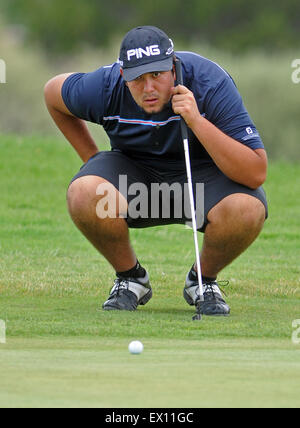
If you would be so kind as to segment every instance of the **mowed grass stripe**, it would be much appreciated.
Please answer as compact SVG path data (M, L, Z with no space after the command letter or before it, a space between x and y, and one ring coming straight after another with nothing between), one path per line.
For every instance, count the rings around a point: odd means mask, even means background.
M153 407L291 407L300 405L297 390L299 385L295 373L299 372L300 361L295 357L298 352L288 341L260 340L233 340L223 339L216 342L212 340L144 340L145 350L143 354L136 356L130 355L127 350L127 341L123 339L118 340L97 338L93 339L79 338L75 339L13 339L1 352L1 363L4 373L1 383L0 400L1 406L40 407Z

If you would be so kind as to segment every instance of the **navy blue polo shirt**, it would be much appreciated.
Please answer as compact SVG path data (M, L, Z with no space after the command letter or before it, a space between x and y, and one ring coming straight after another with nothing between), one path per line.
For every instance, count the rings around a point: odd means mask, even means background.
M119 150L136 159L148 159L183 160L184 156L180 125L180 117L174 113L170 102L161 113L148 115L135 102L129 90L120 74L120 64L117 62L111 65L102 67L93 72L73 74L67 78L62 87L62 96L65 103L70 112L81 119L102 125L109 137L112 149ZM182 62L183 84L193 92L200 112L204 117L226 134L252 149L264 148L262 141L244 105L240 95L231 76L216 63L192 52L175 52ZM191 159L197 161L201 160L206 161L212 159L189 128L189 139Z

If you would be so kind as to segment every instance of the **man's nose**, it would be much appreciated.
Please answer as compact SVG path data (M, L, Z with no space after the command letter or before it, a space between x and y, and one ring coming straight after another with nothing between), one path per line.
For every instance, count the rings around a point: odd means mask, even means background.
M153 92L154 88L153 79L150 77L146 77L144 81L144 92L149 93Z

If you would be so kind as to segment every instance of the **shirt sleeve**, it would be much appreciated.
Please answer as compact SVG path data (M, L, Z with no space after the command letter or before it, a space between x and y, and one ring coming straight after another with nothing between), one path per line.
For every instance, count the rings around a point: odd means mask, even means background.
M101 68L91 73L76 73L69 76L64 83L62 89L62 97L64 102L71 113L77 117L84 120L100 124L103 125L104 107L106 102L105 97L106 93L105 88L105 68Z
M206 118L227 135L244 144L254 150L255 149L264 148L264 145L258 132L243 103L242 98L230 76L226 76L208 95L206 106Z

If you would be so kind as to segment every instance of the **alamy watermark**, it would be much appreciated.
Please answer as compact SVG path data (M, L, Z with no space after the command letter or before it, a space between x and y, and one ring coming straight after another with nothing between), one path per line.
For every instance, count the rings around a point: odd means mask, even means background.
M292 73L291 78L292 82L296 84L300 83L300 59L294 59L291 64L291 67L295 69Z
M5 344L6 342L6 325L5 321L1 320L0 321L0 344Z
M0 58L0 84L2 83L6 83L6 64L4 60Z
M300 344L300 319L295 319L297 320L293 320L292 325L293 330L292 337L292 342L295 344Z
M192 227L192 216L187 182L183 184L176 182L171 184L167 183L151 183L150 189L143 183L138 182L128 185L128 180L126 175L120 175L118 188L121 195L121 200L117 201L116 190L114 186L108 182L100 184L97 188L96 193L100 198L96 206L96 212L99 219L112 218L149 219L184 219L185 224ZM197 229L202 228L204 221L204 183L196 183L194 191L194 197Z

